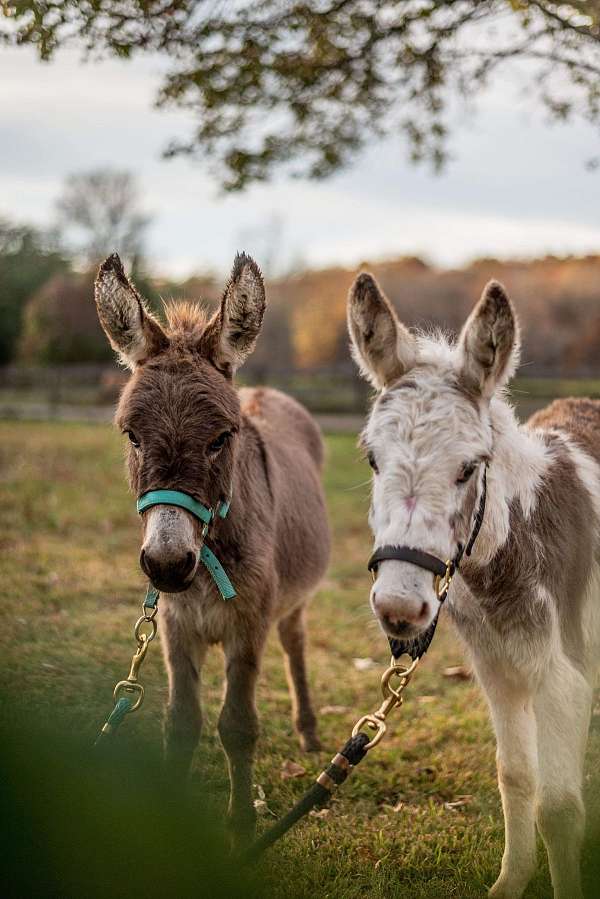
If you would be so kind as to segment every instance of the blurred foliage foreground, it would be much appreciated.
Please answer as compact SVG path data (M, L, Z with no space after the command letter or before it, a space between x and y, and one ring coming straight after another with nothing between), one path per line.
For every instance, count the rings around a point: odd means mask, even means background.
M462 649L446 620L406 696L406 706L393 717L386 739L353 774L328 809L308 818L270 851L256 871L243 873L225 853L223 826L229 778L215 728L222 694L222 655L217 649L210 653L203 674L204 730L186 799L175 790L159 763L162 708L166 695L166 680L158 644L152 646L142 673L147 696L143 708L125 722L108 756L96 754L90 747L111 706L112 686L126 674L133 647L132 631L145 585L137 564L139 522L124 483L119 435L101 425L0 423L0 561L2 580L0 747L3 866L2 894L11 897L203 897L240 896L414 899L482 897L498 872L502 851L502 815L496 785L493 738L484 701L470 677L448 676L448 667L462 663ZM258 692L261 732L255 772L255 794L261 830L297 801L348 734L358 714L372 710L379 698L379 678L387 659L386 644L368 612L365 561L371 544L366 524L369 486L366 465L359 460L354 436L329 436L326 484L334 542L331 569L309 609L309 669L324 753L302 755L290 722L290 707L279 644L270 638ZM587 758L586 793L589 823L583 859L586 896L598 896L600 800L600 709L595 710ZM540 851L540 868L526 899L545 899L552 895L544 854Z
M0 788L0 836L3 848L3 896L8 897L88 897L94 899L121 897L203 896L218 899L259 896L252 873L235 871L226 852L221 818L211 806L194 807L171 783L158 761L157 748L140 742L127 756L92 750L86 740L76 738L70 733L42 729L8 714L12 704L7 696L0 751L3 776Z

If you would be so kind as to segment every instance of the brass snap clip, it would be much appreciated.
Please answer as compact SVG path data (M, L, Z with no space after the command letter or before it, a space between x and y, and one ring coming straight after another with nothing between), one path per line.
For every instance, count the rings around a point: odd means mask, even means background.
M454 573L454 564L449 558L446 562L446 570L443 576L438 575L434 575L434 589L437 597L440 602L446 598Z

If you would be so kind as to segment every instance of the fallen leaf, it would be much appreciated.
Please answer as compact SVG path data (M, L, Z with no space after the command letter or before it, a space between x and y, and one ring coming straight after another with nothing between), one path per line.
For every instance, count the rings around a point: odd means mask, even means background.
M361 671L366 671L371 669L377 667L377 663L373 659L369 658L353 658L353 663L356 670Z
M472 676L470 669L462 665L457 666L452 666L448 667L443 670L443 676L450 678L454 678L464 680L470 680Z
M423 704L428 704L432 703L436 701L437 697L433 695L423 695L417 697L417 702Z
M313 810L309 812L309 816L312 817L322 819L327 817L330 813L330 808L323 808L319 810Z
M301 777L306 774L306 769L302 766L295 762L290 760L287 760L283 762L280 775L282 780Z
M453 800L448 802L444 802L444 807L449 810L453 811L460 808L464 807L472 803L473 799L473 795L463 795L465 796L460 796Z
M254 788L255 788L259 799L261 800L265 800L266 799L266 795L262 785L258 784L254 784Z
M319 712L321 715L336 714L343 714L349 712L350 708L345 706L339 705L327 705L320 708Z
M274 814L269 808L266 801L262 799L255 799L253 803L255 809L257 814L261 816L269 814Z
M401 812L413 815L418 814L418 808L409 804L403 800L398 800L395 805L384 805L385 809L397 814Z

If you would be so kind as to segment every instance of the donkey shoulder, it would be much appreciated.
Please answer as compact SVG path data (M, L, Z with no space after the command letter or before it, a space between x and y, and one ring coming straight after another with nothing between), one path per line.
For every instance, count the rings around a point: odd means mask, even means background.
M578 446L592 457L596 462L600 463L600 400L593 400L586 398L566 398L556 400L533 415L528 421L528 427L544 430L558 430L567 434Z
M290 448L304 448L319 468L323 465L324 452L321 432L315 420L303 406L291 397L273 388L259 387L255 388L243 388L239 390L242 412L252 420L269 444L271 449L276 451L277 444Z

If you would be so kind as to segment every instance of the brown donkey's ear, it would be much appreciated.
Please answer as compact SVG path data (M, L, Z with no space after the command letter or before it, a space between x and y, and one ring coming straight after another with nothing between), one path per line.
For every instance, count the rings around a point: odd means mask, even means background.
M349 291L347 317L353 355L363 375L378 389L382 389L403 375L416 363L416 340L399 320L389 301L382 292L374 278L369 273L361 273Z
M138 365L167 347L168 339L157 321L146 308L142 299L125 275L121 261L116 253L106 259L100 267L95 284L95 299L100 322L112 346L119 355L122 362L132 370Z
M512 376L518 364L520 344L518 323L511 303L502 285L495 281L490 281L484 290L481 298L468 319L462 331L459 342L460 360L460 379L468 390L486 397L491 397L495 390L505 384Z
M220 309L209 322L201 340L201 349L211 360L217 368L229 377L240 367L254 348L261 326L266 304L264 284L260 269L251 257L244 253L238 253L235 258L233 269L223 295Z

